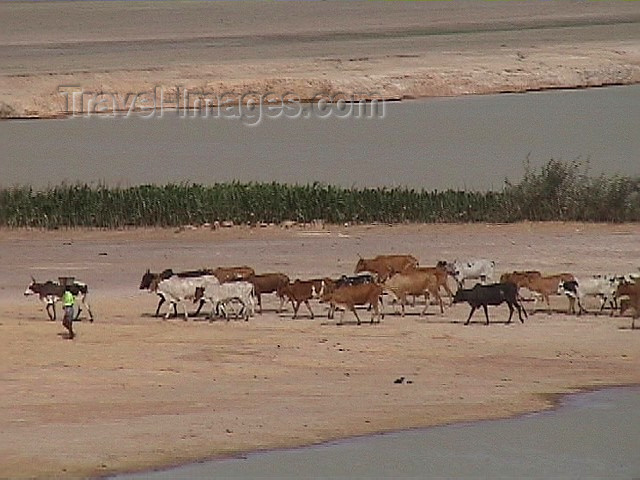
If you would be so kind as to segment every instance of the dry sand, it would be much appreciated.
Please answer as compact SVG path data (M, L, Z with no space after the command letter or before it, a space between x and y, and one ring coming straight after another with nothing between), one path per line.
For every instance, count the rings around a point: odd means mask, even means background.
M148 91L156 86L172 90L177 86L219 95L225 92L293 92L302 99L310 99L316 94L341 92L396 99L639 83L640 79L640 3L618 1L592 2L559 0L504 2L481 2L474 0L407 2L384 2L332 0L320 2L0 2L0 66L0 109L4 116L23 117L53 116L66 110L58 87L74 85L86 91L120 94Z
M630 319L607 315L570 316L560 312L533 314L525 324L505 325L506 308L491 309L493 324L485 326L480 312L469 327L464 327L468 306L448 307L442 316L431 306L428 315L419 317L417 308L404 318L388 314L379 325L356 325L349 315L342 327L324 318L325 306L313 303L317 318L292 320L290 310L280 316L272 310L278 302L266 296L270 311L245 322L163 320L150 317L156 306L156 296L136 290L143 270L242 264L253 265L258 271L281 271L302 278L351 272L358 254L412 252L427 266L443 258L489 257L497 260L499 272L527 268L546 272L569 271L579 274L637 271L640 261L640 225L526 224L512 225L441 225L278 228L205 230L59 231L0 231L0 391L0 477L74 477L156 467L255 450L308 444L355 435L487 418L505 417L552 406L554 395L610 385L640 384L640 331L630 331ZM76 323L77 339L64 340L60 323L49 322L37 299L21 296L31 274L42 280L70 273L89 283L97 321ZM567 299L553 299L554 308L564 310ZM393 383L403 375L406 383Z

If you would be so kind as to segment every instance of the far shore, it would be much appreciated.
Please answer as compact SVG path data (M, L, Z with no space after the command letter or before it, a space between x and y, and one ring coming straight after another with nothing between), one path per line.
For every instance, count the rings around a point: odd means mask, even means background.
M60 118L80 110L69 105L70 92L83 92L84 111L93 97L93 108L108 114L128 109L113 99L141 98L158 87L170 92L179 87L193 92L187 106L191 108L200 91L202 100L226 95L236 104L241 96L293 95L303 103L317 98L394 100L640 84L640 5L635 2L584 2L579 5L558 0L490 3L461 0L453 2L380 2L331 0L324 2L182 2L175 4L148 1L143 4L76 2L0 2L0 13L7 23L0 34L0 65L0 118Z

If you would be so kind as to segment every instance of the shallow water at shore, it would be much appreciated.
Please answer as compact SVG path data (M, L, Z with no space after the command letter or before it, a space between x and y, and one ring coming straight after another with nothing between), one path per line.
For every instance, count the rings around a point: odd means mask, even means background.
M565 397L556 410L511 419L454 425L353 439L299 449L250 454L247 458L204 462L164 471L114 477L123 480L144 479L257 478L471 478L637 478L640 474L640 458L637 449L640 444L640 387L610 389Z
M575 91L556 91L511 95L495 95L427 100L387 104L385 118L291 118L265 119L254 127L243 125L240 119L218 118L180 118L174 113L165 113L164 118L80 118L63 120L11 121L0 123L0 136L4 149L0 164L0 188L22 183L39 187L67 182L105 183L124 186L144 183L246 181L301 183L320 182L348 187L405 185L412 188L443 189L449 188L501 189L505 178L516 181L524 174L524 161L529 154L533 166L542 165L550 159L589 161L592 174L640 175L640 163L637 158L640 147L640 111L636 107L640 99L639 85Z

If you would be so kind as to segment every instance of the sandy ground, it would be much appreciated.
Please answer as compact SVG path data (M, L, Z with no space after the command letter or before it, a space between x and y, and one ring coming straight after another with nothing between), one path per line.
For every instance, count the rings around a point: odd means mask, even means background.
M282 271L296 279L351 272L359 254L366 256L385 252L414 253L425 266L444 258L488 257L497 260L498 272L527 268L547 272L570 271L578 274L637 271L640 257L640 225L520 224L516 225L445 225L260 228L239 227L217 230L55 231L0 231L0 421L0 477L75 477L157 467L249 451L314 443L342 437L485 418L505 417L553 406L554 395L607 385L640 384L640 330L630 331L630 319L606 315L569 316L564 313L566 298L553 298L554 314L536 313L527 322L505 325L507 308L492 308L492 325L485 327L481 313L468 328L462 325L469 310L466 305L447 308L442 316L433 305L424 317L413 308L405 318L387 314L381 324L357 326L350 315L342 327L324 318L325 306L313 302L316 318L291 319L291 309L278 316L275 298L265 297L269 311L248 321L161 320L151 317L156 305L156 296L137 290L143 270L248 264L260 271ZM39 279L52 278L69 273L89 283L96 321L76 323L77 339L65 340L61 323L48 321L41 304L22 295L31 274ZM405 383L393 383L403 375Z
M59 90L69 91L102 92L119 95L148 92L156 86L167 90L166 107L172 105L171 93L176 86L205 93L208 99L227 92L293 93L304 101L319 93L369 96L396 99L639 83L640 79L640 3L619 1L591 2L558 0L505 2L479 2L472 0L413 2L384 2L332 0L320 2L13 2L0 2L0 18L4 19L0 35L0 109L2 116L19 117L53 116L68 111ZM108 114L112 104L102 104Z

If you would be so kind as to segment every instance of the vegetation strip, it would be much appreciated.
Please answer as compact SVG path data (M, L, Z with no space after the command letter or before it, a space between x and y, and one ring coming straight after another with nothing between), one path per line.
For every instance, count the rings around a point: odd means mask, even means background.
M430 191L403 188L344 188L316 183L305 185L288 185L276 183L220 183L207 186L196 184L145 185L122 188L103 185L63 185L40 190L27 186L0 189L0 227L30 227L50 229L72 227L116 228L146 226L169 227L225 221L240 223L280 222L290 220L301 222L320 220L332 223L350 222L355 223L436 223L546 221L627 222L640 221L640 177L610 176L589 177L588 167L580 163L551 160L539 169L533 169L527 162L524 176L519 183L506 183L500 192Z

